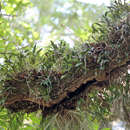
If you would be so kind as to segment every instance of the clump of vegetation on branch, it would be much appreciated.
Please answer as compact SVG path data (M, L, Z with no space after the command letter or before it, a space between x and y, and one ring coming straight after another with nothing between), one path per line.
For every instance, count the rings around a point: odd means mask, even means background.
M129 82L125 80L127 76L127 67L130 62L130 30L129 17L130 8L127 3L121 3L121 1L116 1L113 5L108 8L108 10L103 17L103 21L97 23L92 26L93 30L93 35L94 39L99 42L89 44L85 43L80 46L82 47L75 48L77 47L70 48L68 43L64 41L60 41L59 43L52 42L44 52L41 48L37 48L36 43L31 50L25 47L17 49L17 51L13 52L6 52L1 54L4 58L4 64L0 66L1 81L1 85L0 90L1 90L0 99L1 107L5 108L13 113L17 113L21 112L26 113L31 113L40 110L42 111L42 116L48 118L52 115L57 118L62 122L61 116L66 117L63 119L72 120L74 117L67 113L71 110L78 110L76 111L84 110L89 113L100 118L107 118L110 111L111 104L113 100L121 95L124 91L126 96L129 92Z

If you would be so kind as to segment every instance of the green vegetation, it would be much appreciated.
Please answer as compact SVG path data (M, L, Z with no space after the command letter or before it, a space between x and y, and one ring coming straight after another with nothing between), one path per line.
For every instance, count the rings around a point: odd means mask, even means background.
M39 1L32 1L32 2L25 0L1 0L0 31L0 61L1 59L0 69L0 128L4 130L18 130L16 129L24 130L35 129L40 130L44 129L49 130L67 130L71 129L78 130L86 130L84 129L96 130L100 129L105 130L110 130L110 128L106 128L100 124L107 122L112 121L114 117L114 113L112 113L112 104L118 99L122 98L124 111L125 111L125 121L129 123L129 114L130 108L129 99L130 81L129 83L130 76L127 72L127 67L130 62L130 53L129 49L130 41L130 26L127 19L130 17L127 12L130 12L130 7L128 3L122 2L120 0L113 2L111 6L106 9L103 5L101 9L95 5L87 5L88 8L93 8L98 11L97 16L101 15L101 10L105 8L106 12L99 21L93 24L92 23L97 17L91 17L88 15L94 12L85 13L86 6L78 2L74 2L73 0L69 0L71 6L61 13L56 10L55 4L64 5L64 1L60 3L59 1L55 0L48 1L44 0L44 2L48 2L48 6L43 8L43 0ZM52 28L50 32L52 36L54 36L60 41L51 41L49 45L44 48L39 46L37 42L41 36L38 32L43 25L49 26ZM33 22L30 24L28 20L24 19L26 10L33 7L39 7L40 15L40 24ZM60 39L60 37L66 36L64 24L73 32L74 41L75 43L73 47L69 47L72 44ZM60 27L60 23L52 23L48 21L52 18L55 22L56 18L63 24L63 28ZM79 9L82 13L77 14L76 9ZM78 21L82 21L80 25ZM67 12L68 9L71 13ZM42 14L45 17L41 17ZM89 24L92 24L91 28Z

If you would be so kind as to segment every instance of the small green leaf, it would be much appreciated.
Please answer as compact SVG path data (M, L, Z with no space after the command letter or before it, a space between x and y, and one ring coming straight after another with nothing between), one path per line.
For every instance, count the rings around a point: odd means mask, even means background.
M104 129L100 129L103 130L112 130L109 128L102 128Z
M74 66L76 67L80 67L78 66L82 65L82 63L78 63Z

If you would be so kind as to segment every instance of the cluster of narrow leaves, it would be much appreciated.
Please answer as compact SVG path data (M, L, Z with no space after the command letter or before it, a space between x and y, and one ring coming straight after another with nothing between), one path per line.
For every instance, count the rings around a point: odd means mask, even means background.
M102 17L102 18L99 23L94 23L92 26L92 30L93 36L92 36L95 41L108 41L108 43L112 43L112 41L110 39L109 33L114 30L118 31L121 28L118 25L125 20L125 19L127 15L129 11L130 13L130 7L128 3L124 0L124 2L121 1L123 0L115 0L109 7L108 5L108 9Z

